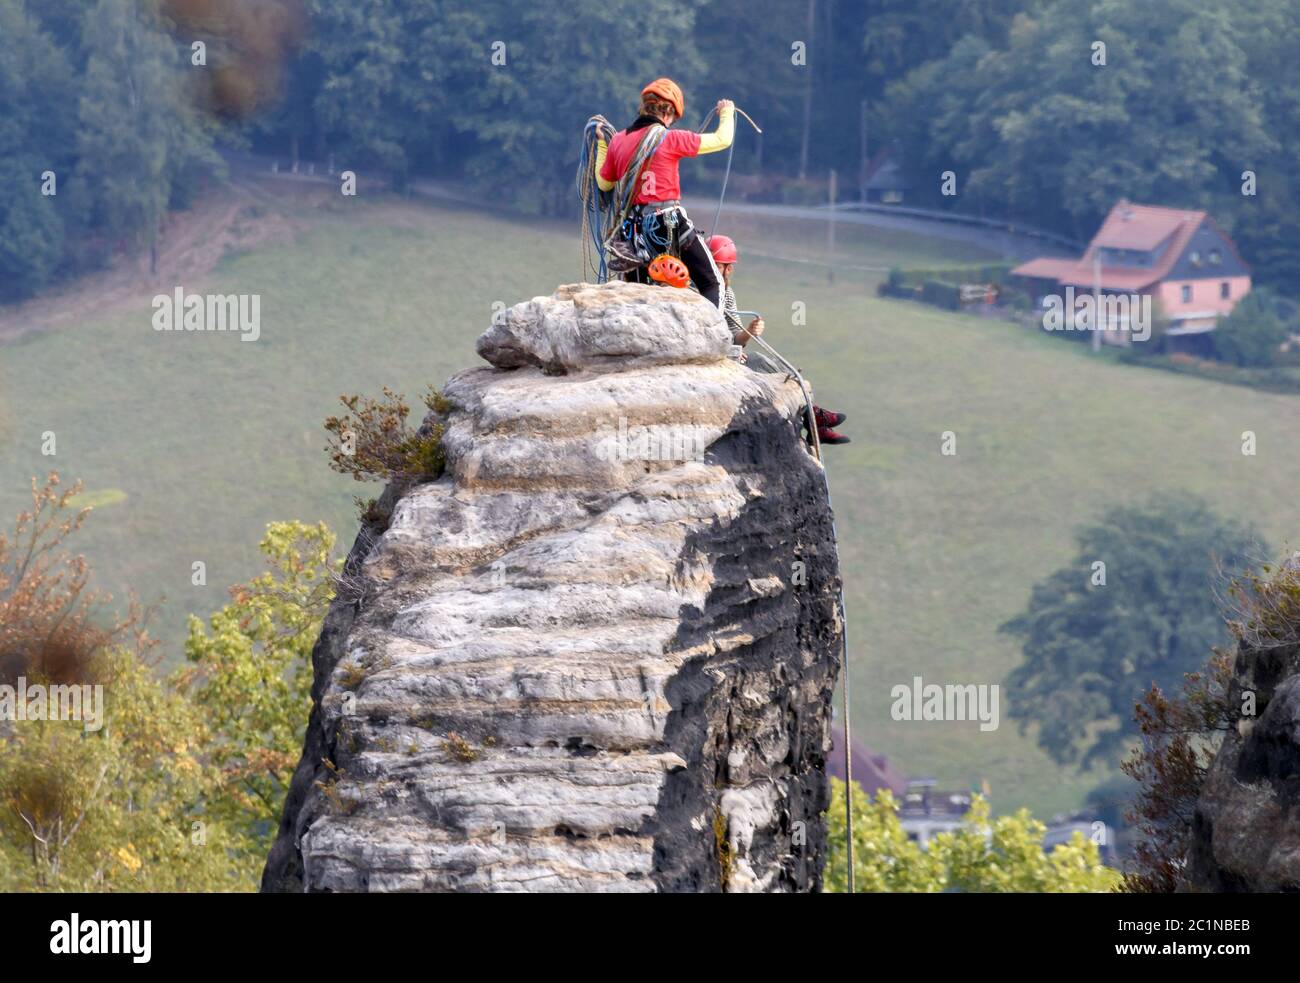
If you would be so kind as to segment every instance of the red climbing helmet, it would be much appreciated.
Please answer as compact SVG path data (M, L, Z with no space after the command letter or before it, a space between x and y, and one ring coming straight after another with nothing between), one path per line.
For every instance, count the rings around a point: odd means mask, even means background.
M657 96L671 104L674 108L677 118L682 118L684 114L684 96L679 86L672 80L668 78L659 78L649 83L642 89L641 96L643 100L649 95Z
M723 235L714 235L708 241L708 246L715 262L727 264L737 262L738 252L735 243L730 237Z
M651 279L675 287L684 288L689 286L690 278L689 271L683 262L678 258L665 253L653 259L649 265L648 271Z

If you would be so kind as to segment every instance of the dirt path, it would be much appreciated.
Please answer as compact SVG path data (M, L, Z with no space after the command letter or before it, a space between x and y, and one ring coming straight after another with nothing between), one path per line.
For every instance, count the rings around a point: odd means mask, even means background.
M276 198L254 183L241 180L203 195L189 211L171 214L162 229L157 275L150 274L148 250L137 256L116 258L107 269L77 279L56 290L18 305L0 307L0 346L28 333L56 329L148 303L157 294L173 290L177 285L197 290L229 249L250 249L271 242L289 241L301 225L276 207Z

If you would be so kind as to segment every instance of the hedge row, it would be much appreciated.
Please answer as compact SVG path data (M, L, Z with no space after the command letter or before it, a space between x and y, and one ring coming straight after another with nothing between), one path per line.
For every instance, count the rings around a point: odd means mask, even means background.
M1244 368L1221 362L1179 354L1166 355L1142 354L1130 348L1119 355L1120 361L1221 382L1270 392L1288 394L1300 394L1300 373L1294 368L1279 367L1259 368Z
M1012 268L1011 264L990 264L992 265L954 267L950 268L905 270L900 268L894 268L890 270L888 282L891 287L923 287L927 281L934 281L950 284L980 284L991 283L999 285L1004 284Z

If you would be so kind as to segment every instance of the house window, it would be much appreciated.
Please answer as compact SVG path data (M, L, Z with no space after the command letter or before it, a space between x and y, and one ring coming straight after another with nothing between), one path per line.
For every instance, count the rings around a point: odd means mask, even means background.
M1210 263L1214 265L1220 265L1222 258L1220 252L1217 250L1212 250L1209 254Z
M1190 261L1193 266L1200 267L1202 264L1201 254L1197 251L1192 251L1190 254Z
M1230 283L1226 281L1220 283L1220 295L1221 299L1228 299L1231 295Z
M1181 301L1186 303L1192 301L1192 289L1191 285L1181 285Z
M1155 254L1149 251L1117 248L1099 247L1098 252L1102 265L1107 266L1134 267L1149 267L1153 265Z

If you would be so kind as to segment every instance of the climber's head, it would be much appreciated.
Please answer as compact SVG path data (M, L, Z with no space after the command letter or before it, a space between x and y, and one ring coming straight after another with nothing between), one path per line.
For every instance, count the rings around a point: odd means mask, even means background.
M723 235L714 235L708 241L708 246L720 274L725 282L729 284L731 272L738 258L738 253L736 245L730 237Z
M669 78L659 78L646 85L641 92L641 102L640 111L642 115L651 115L661 120L665 126L669 126L684 115L684 97L679 86Z

